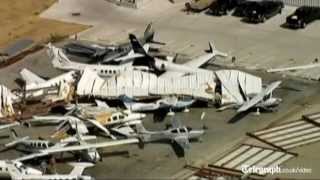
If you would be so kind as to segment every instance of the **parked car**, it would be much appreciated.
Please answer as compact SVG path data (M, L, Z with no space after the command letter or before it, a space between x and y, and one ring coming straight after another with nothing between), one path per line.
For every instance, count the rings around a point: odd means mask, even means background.
M208 8L209 8L210 5L216 1L217 0L192 0L186 3L185 4L185 5L187 11L200 12Z
M228 13L229 12L238 6L239 6L240 3L244 1L245 0L218 0L210 6L208 12L207 10L207 14L218 16L227 15Z
M305 28L307 24L308 24L318 19L320 19L320 8L318 7L313 7L304 6L297 8L295 12L287 17L286 19L286 23L289 27L294 28Z
M278 14L281 14L284 5L282 1L258 1L260 2L255 2L252 4L246 10L248 11L245 13L246 19L250 22L262 23L264 22L268 19Z
M244 0L246 1L241 1L238 6L236 6L234 11L232 15L234 16L243 17L245 16L248 8L254 4L256 3L253 1L248 1Z

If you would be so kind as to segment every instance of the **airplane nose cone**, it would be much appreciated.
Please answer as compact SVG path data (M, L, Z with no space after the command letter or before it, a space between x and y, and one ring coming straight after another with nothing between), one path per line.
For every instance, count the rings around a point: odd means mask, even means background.
M146 117L146 114L142 114L140 115L141 119L142 119Z

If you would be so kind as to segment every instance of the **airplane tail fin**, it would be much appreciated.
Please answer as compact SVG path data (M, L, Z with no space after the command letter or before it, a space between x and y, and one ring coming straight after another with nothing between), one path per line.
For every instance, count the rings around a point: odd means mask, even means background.
M87 168L89 167L93 167L94 165L93 163L77 162L78 163L74 162L72 163L67 163L70 165L74 167L72 171L71 170L70 175L74 176L78 176L82 175L83 171Z
M14 129L11 129L11 134L14 140L17 140L18 139L18 135Z
M154 42L154 35L155 33L152 27L152 23L149 23L146 28L144 34L144 41L147 42Z
M13 129L11 129L11 134L14 140L11 142L4 145L5 146L3 147L10 148L14 146L18 143L24 140L30 139L29 138L28 136L20 138L20 136L19 138L15 130Z
M20 75L27 85L30 84L38 84L46 82L46 80L45 80L36 74L29 70L25 68L20 71Z
M135 35L131 34L129 34L129 38L132 46L132 51L133 49L134 53L142 54L147 56L148 55L144 48L143 47Z
M78 127L78 123L79 122L75 121L76 131L76 135L75 135L79 142L82 142L83 140L82 135L79 131Z
M216 48L213 42L209 42L209 53L211 53L215 55L215 56L219 56L226 57L229 55L226 53L224 53L216 49Z
M123 96L120 96L120 99L123 103L126 108L130 110L132 108L130 107L131 105L134 101L133 99L125 95L121 95Z
M136 128L138 135L139 133L143 133L147 132L147 131L143 125L141 124L136 124Z
M139 54L145 55L144 56L144 58L138 58L134 59L133 64L133 66L146 66L150 68L151 69L155 70L157 72L162 72L161 70L156 67L155 63L155 59L148 54L145 49L144 49L139 41L135 35L131 34L129 34L129 37L134 53Z
M66 55L62 50L63 49L58 48L54 46L50 43L48 43L47 46L48 50L47 51L48 56L52 59L52 63L55 68L64 69L65 67L66 66L70 66L72 63Z

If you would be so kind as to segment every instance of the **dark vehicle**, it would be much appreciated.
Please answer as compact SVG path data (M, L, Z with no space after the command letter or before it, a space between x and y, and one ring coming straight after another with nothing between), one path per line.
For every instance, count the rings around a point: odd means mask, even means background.
M245 13L246 19L247 20L250 22L262 23L266 21L268 19L278 14L281 14L282 10L282 9L284 6L283 2L279 1L261 1L259 2L255 2L252 4L246 10L247 12Z
M256 3L253 1L241 1L238 6L236 6L234 11L232 15L235 16L240 17L244 17L246 15L247 9L252 5Z
M307 24L308 24L318 19L320 19L320 8L318 7L313 7L303 6L296 9L296 10L293 14L289 15L286 19L286 23L289 27L294 28L305 28Z
M229 12L241 4L244 0L218 0L210 6L208 12L207 10L207 14L218 16L227 15L228 13Z

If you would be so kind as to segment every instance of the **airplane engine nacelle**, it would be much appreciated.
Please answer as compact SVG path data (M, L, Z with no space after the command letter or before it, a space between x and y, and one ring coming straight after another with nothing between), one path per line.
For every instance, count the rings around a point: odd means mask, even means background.
M156 68L160 70L161 71L166 71L167 69L167 65L163 62L156 62L155 64Z
M90 150L88 153L88 160L92 162L97 162L101 160L101 157L99 153L97 152L99 151L94 150Z
M282 101L282 99L278 98L270 98L268 99L263 102L262 102L260 106L263 107L273 107L279 105Z

